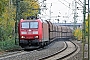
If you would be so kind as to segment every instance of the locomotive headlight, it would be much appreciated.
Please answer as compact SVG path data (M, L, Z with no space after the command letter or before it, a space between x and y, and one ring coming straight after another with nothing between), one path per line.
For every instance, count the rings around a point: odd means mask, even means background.
M23 36L21 36L21 38L26 38Z
M27 34L27 32L21 32L21 34Z
M38 38L38 36L35 36L35 38Z
M38 31L33 31L33 34L38 34Z

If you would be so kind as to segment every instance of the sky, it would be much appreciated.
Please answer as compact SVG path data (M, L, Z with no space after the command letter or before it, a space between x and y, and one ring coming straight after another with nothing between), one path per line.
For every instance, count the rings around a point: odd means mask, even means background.
M75 0L46 0L43 5L46 5L46 9L42 9L41 14L42 16L41 17L42 17L42 19L45 19L46 20L46 19L52 19L50 21L55 23L58 22L57 19L59 19L59 21L60 23L65 23L66 20L66 23L73 23L74 21L73 17L74 17L74 12L75 12L75 3L74 2ZM78 17L76 18L77 23L82 23L83 22L83 8L82 7L83 0L76 0L78 3L76 3L76 7L80 7L78 9L76 9L76 12ZM39 0L42 1L42 0ZM42 5L42 3L41 4ZM80 9L78 10L78 9ZM82 3L81 2L82 2ZM80 3L80 4L79 4ZM59 16L59 17L58 16Z

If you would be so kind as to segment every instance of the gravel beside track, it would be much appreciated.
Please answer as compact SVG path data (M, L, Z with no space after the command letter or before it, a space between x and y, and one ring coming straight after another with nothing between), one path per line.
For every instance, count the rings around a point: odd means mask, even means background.
M73 42L77 44L79 46L80 50L77 54L66 60L82 60L83 55L82 50L82 45L81 41L73 40Z
M39 60L39 58L41 58L45 56L49 55L56 52L57 51L61 50L64 46L64 45L63 41L56 41L52 43L48 46L43 49L39 50L41 51L37 50L25 52L25 55L23 51L23 54L20 54L9 57L1 59L0 60Z
M37 50L31 51L22 51L22 52L15 55L12 55L1 58L3 57L0 57L0 60L39 60L39 58L41 58L56 52L57 51L63 48L64 47L64 43L63 42L65 41L54 41L54 42L50 44L50 45L45 47L45 48ZM65 60L82 60L82 45L81 41L73 40L73 42L77 44L79 46L80 50L77 54L73 56L68 59ZM53 59L52 58L52 60L53 60Z

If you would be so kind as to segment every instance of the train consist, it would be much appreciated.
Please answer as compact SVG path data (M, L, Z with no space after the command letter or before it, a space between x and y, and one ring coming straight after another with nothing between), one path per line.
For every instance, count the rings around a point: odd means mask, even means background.
M19 44L21 47L30 46L35 46L33 45L38 46L42 46L52 41L56 38L58 37L59 38L67 38L67 39L71 38L72 34L72 30L68 27L64 26L58 26L53 24L49 21L45 20L46 21L43 21L40 19L29 20L25 20L21 19L18 25L18 29L19 39Z

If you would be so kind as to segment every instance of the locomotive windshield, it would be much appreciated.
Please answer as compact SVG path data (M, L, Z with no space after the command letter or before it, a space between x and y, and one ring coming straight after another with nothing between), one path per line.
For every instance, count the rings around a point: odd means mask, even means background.
M30 28L38 28L38 22L30 22Z
M22 22L22 28L29 28L29 22Z
M38 28L38 22L22 22L22 28Z

